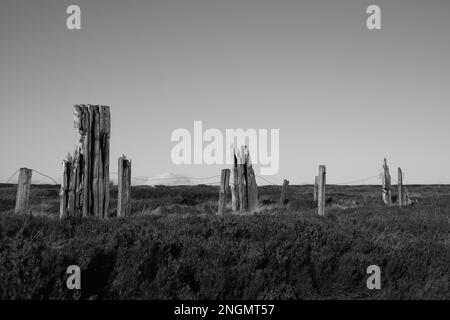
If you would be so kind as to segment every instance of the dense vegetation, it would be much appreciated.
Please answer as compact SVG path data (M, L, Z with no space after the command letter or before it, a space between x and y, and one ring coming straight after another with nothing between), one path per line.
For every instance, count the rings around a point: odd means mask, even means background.
M272 187L261 187L263 208L255 215L228 215L221 217L214 215L217 208L217 187L182 187L134 188L134 216L123 219L110 219L103 221L92 219L57 219L57 187L33 186L31 215L12 215L14 188L3 184L0 188L1 205L0 222L0 299L360 299L450 299L450 201L449 188L442 186L410 187L411 194L420 201L408 208L386 207L380 204L379 187L329 187L328 218L318 218L311 199L310 187L294 187L290 196L291 201L281 210L272 204L278 197L279 189ZM69 291L66 287L66 267L75 264L82 268L82 291ZM366 287L366 267L374 264L380 266L382 273L382 289L370 291Z

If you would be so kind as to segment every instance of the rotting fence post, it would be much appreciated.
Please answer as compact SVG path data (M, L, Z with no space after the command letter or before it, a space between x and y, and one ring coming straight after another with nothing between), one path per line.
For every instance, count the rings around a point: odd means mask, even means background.
M28 207L31 190L32 170L27 168L21 168L20 171L17 190L16 199L15 213L23 213L27 211Z
M326 175L326 167L325 165L321 165L319 166L318 185L318 212L319 216L325 216L325 199L326 201L325 195Z
M220 189L219 193L218 214L222 215L226 212L227 194L229 186L230 174L230 170L228 169L223 169L221 172Z
M117 215L119 217L128 217L131 213L131 161L124 156L121 156L118 161L118 192Z

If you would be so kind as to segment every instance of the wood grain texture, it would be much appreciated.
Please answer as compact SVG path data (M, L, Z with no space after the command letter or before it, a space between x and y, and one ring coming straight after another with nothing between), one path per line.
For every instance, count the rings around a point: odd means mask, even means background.
M72 169L71 168L72 162L72 158L70 154L69 154L63 162L62 169L62 179L60 191L60 219L64 219L67 215L68 203L69 195L70 177Z
M131 161L127 160L126 156L121 156L118 161L118 198L117 217L128 217L131 213Z
M326 177L326 166L322 165L320 167L319 165L318 185L318 212L319 216L325 216L325 207L326 199L325 195Z
M382 198L385 204L390 205L392 204L391 185L391 179L389 171L389 166L388 168L386 157L384 160L383 166L382 187Z
M31 191L32 169L22 168L20 170L17 189L16 200L15 213L19 214L20 213L24 213L28 210L29 200Z
M220 188L219 193L218 214L219 215L223 215L226 213L227 195L228 190L229 186L230 176L230 170L228 169L223 169L221 172Z
M235 153L235 149L233 147L232 153L233 151L233 158L234 160L231 173L232 173L232 183L231 187L232 203L232 211L236 213L239 209L239 186L238 169L237 158Z
M314 189L314 193L313 198L314 196L314 202L317 202L318 200L318 176L315 176Z

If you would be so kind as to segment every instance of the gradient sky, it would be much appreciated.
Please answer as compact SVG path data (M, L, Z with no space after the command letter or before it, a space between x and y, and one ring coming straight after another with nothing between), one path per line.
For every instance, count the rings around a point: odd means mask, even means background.
M383 157L387 157L394 179L399 165L405 173L405 183L450 183L450 0L392 0L388 1L326 0L176 0L91 0L87 1L35 0L0 0L0 147L2 151L0 182L4 181L21 166L37 169L59 179L62 159L77 144L78 134L72 125L73 104L110 104L112 114L111 171L117 171L117 157L123 153L133 159L133 176L150 177L167 172L203 177L219 174L219 166L193 165L174 166L169 153L175 144L169 140L175 128L193 129L193 120L202 120L205 128L280 128L280 170L277 176L265 177L280 184L285 177L293 184L313 182L319 164L326 164L328 183L348 182L376 175L381 169ZM369 4L381 5L383 30L369 31L366 27L366 9ZM82 9L82 31L69 31L66 27L66 7L77 3Z

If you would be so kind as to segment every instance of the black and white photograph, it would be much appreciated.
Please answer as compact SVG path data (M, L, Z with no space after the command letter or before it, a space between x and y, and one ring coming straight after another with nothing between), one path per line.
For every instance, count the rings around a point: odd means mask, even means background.
M284 308L277 302L323 300L450 300L450 0L0 0L0 301L129 301L168 302L166 315L172 319L243 318L269 319Z

